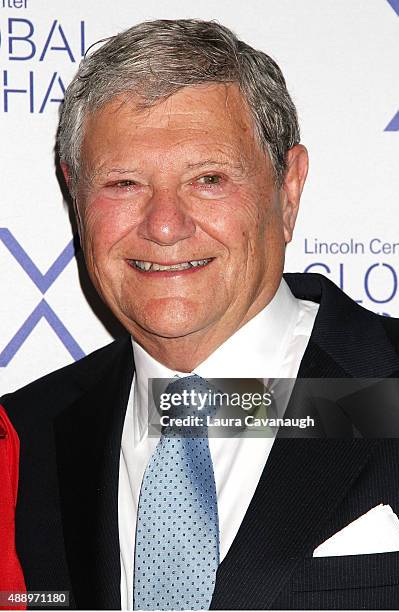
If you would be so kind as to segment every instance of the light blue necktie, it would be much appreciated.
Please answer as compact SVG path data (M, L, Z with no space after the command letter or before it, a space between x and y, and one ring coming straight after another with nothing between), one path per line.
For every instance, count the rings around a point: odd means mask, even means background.
M134 610L208 610L211 602L219 559L219 535L216 491L213 467L209 449L207 426L191 428L164 427L159 442L146 468L141 487L137 520L134 579ZM204 379L194 375L176 380L167 387L166 393L196 392L207 393L210 387ZM207 405L199 412L193 406L187 408L177 416L212 414L215 409Z

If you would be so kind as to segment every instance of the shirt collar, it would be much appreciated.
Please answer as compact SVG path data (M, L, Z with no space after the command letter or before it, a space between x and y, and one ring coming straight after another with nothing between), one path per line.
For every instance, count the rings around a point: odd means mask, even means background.
M298 301L293 295L284 279L282 279L278 290L268 305L229 338L220 346L203 362L196 367L195 373L204 378L253 378L276 377L281 376L281 364L287 344L293 333L298 315Z
M278 289L268 305L223 343L203 362L196 367L194 373L204 378L258 378L262 379L266 376L272 378L281 377L281 368L287 346L294 332L299 310L298 300L294 296L283 278ZM134 445L142 440L147 431L148 421L148 378L172 378L176 376L187 376L188 374L174 371L159 363L132 338L135 367L134 394Z

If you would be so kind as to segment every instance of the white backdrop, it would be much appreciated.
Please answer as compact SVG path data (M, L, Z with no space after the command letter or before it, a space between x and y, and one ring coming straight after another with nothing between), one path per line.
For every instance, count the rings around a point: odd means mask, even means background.
M0 304L0 394L14 389L109 342L112 337L94 313L81 286L73 253L71 225L55 174L53 146L59 103L85 49L92 43L146 19L194 17L219 20L247 42L271 55L281 66L298 109L302 128L302 141L310 150L311 168L293 243L288 248L286 270L323 272L366 308L392 316L399 316L399 88L398 69L399 47L399 0L248 0L239 3L228 0L180 0L134 2L130 0L86 0L68 3L63 0L0 0L0 111L2 156L1 161L0 262L2 294Z

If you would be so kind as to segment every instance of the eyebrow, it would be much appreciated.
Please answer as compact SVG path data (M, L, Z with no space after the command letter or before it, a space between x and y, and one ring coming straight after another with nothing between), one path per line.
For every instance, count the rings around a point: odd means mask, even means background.
M123 174L136 172L140 170L137 168L132 168L128 169L122 168L111 168L106 172L106 176L108 176L113 173Z
M236 163L226 162L218 160L212 159L209 159L195 163L191 163L187 164L187 168L191 169L196 168L200 168L207 165L228 166L234 168L242 170L242 164L240 163Z

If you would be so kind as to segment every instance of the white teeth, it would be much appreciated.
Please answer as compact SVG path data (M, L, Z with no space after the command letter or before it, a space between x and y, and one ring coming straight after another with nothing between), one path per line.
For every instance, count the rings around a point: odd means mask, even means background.
M182 270L188 269L192 267L204 266L212 260L210 259L204 259L202 260L196 260L170 265L162 265L155 263L137 260L133 260L134 265L138 268L142 270L147 272L151 270L152 271Z
M154 263L152 265L152 270L155 271L176 270L181 270L188 269L191 265L187 262L184 263L167 266L168 265L162 265Z

